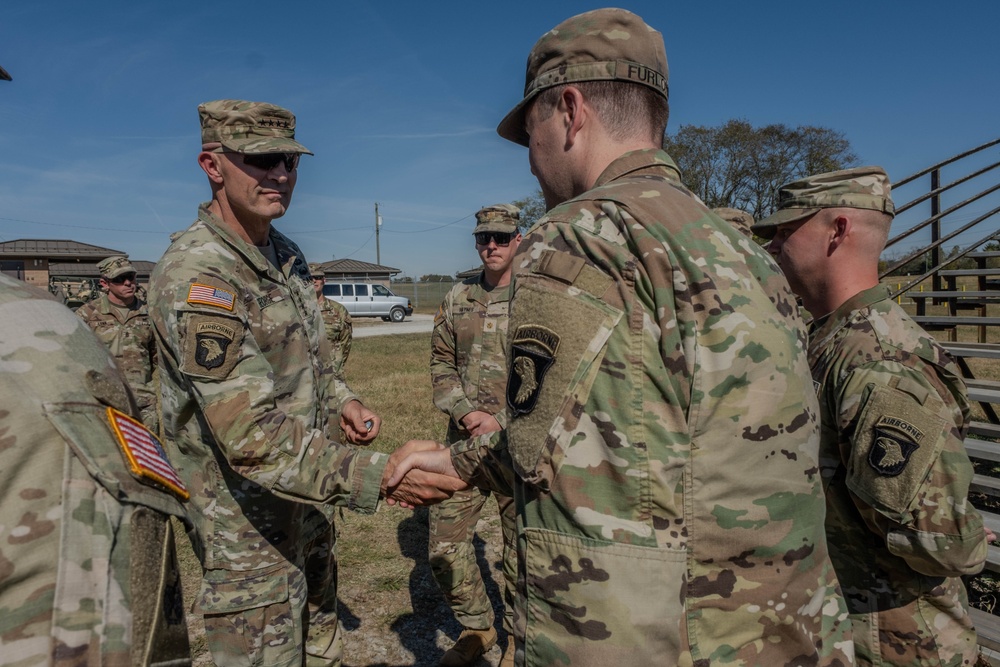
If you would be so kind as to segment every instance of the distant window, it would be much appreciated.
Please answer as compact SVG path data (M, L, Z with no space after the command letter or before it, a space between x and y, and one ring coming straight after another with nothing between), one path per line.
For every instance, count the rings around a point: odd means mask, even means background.
M356 295L359 297L367 297L369 293L368 290L368 285L356 285Z
M349 284L342 285L343 293L343 297L354 297L354 286Z
M340 297L341 293L341 286L338 284L325 284L323 288L323 292L324 296Z
M381 296L385 297L393 295L388 289L381 285L373 285L372 287L374 296Z

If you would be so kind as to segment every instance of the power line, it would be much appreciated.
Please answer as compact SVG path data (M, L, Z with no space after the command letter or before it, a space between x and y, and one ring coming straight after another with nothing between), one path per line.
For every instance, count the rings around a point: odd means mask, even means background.
M168 233L161 230L160 231L129 229L123 229L99 227L93 226L73 225L62 223L52 223L30 220L0 217L0 221L6 221L31 224L56 227L103 231L110 231L119 233L152 234L162 235Z

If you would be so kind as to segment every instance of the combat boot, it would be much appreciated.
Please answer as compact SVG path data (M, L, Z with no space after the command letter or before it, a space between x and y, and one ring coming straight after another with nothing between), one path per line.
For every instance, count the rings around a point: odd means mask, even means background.
M512 635L508 633L507 645L498 667L514 667L515 663L515 643Z
M497 631L492 627L483 630L469 629L464 629L454 646L443 655L439 664L443 667L462 667L473 664L484 652L496 644L497 640Z

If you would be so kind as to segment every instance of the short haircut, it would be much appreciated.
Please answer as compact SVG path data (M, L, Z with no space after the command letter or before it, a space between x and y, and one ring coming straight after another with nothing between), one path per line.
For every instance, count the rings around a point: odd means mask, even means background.
M557 105L562 93L569 84L578 88L595 111L603 125L614 140L622 141L638 137L651 140L657 146L661 146L669 115L669 102L658 92L646 86L616 81L586 81L556 86L542 91L533 104L538 107L539 119L549 118Z

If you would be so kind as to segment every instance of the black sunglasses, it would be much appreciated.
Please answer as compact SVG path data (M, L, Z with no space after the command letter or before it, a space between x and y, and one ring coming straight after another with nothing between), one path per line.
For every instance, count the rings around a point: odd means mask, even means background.
M296 169L299 162L300 154L296 153L267 153L263 154L243 154L243 164L268 172L272 170L283 161L286 171L290 173Z
M504 247L509 245L514 235L513 233L497 232L479 232L475 234L476 244L484 246L488 245L491 239L499 246Z
M115 285L122 284L127 281L135 282L137 277L135 273L127 273L107 280Z

